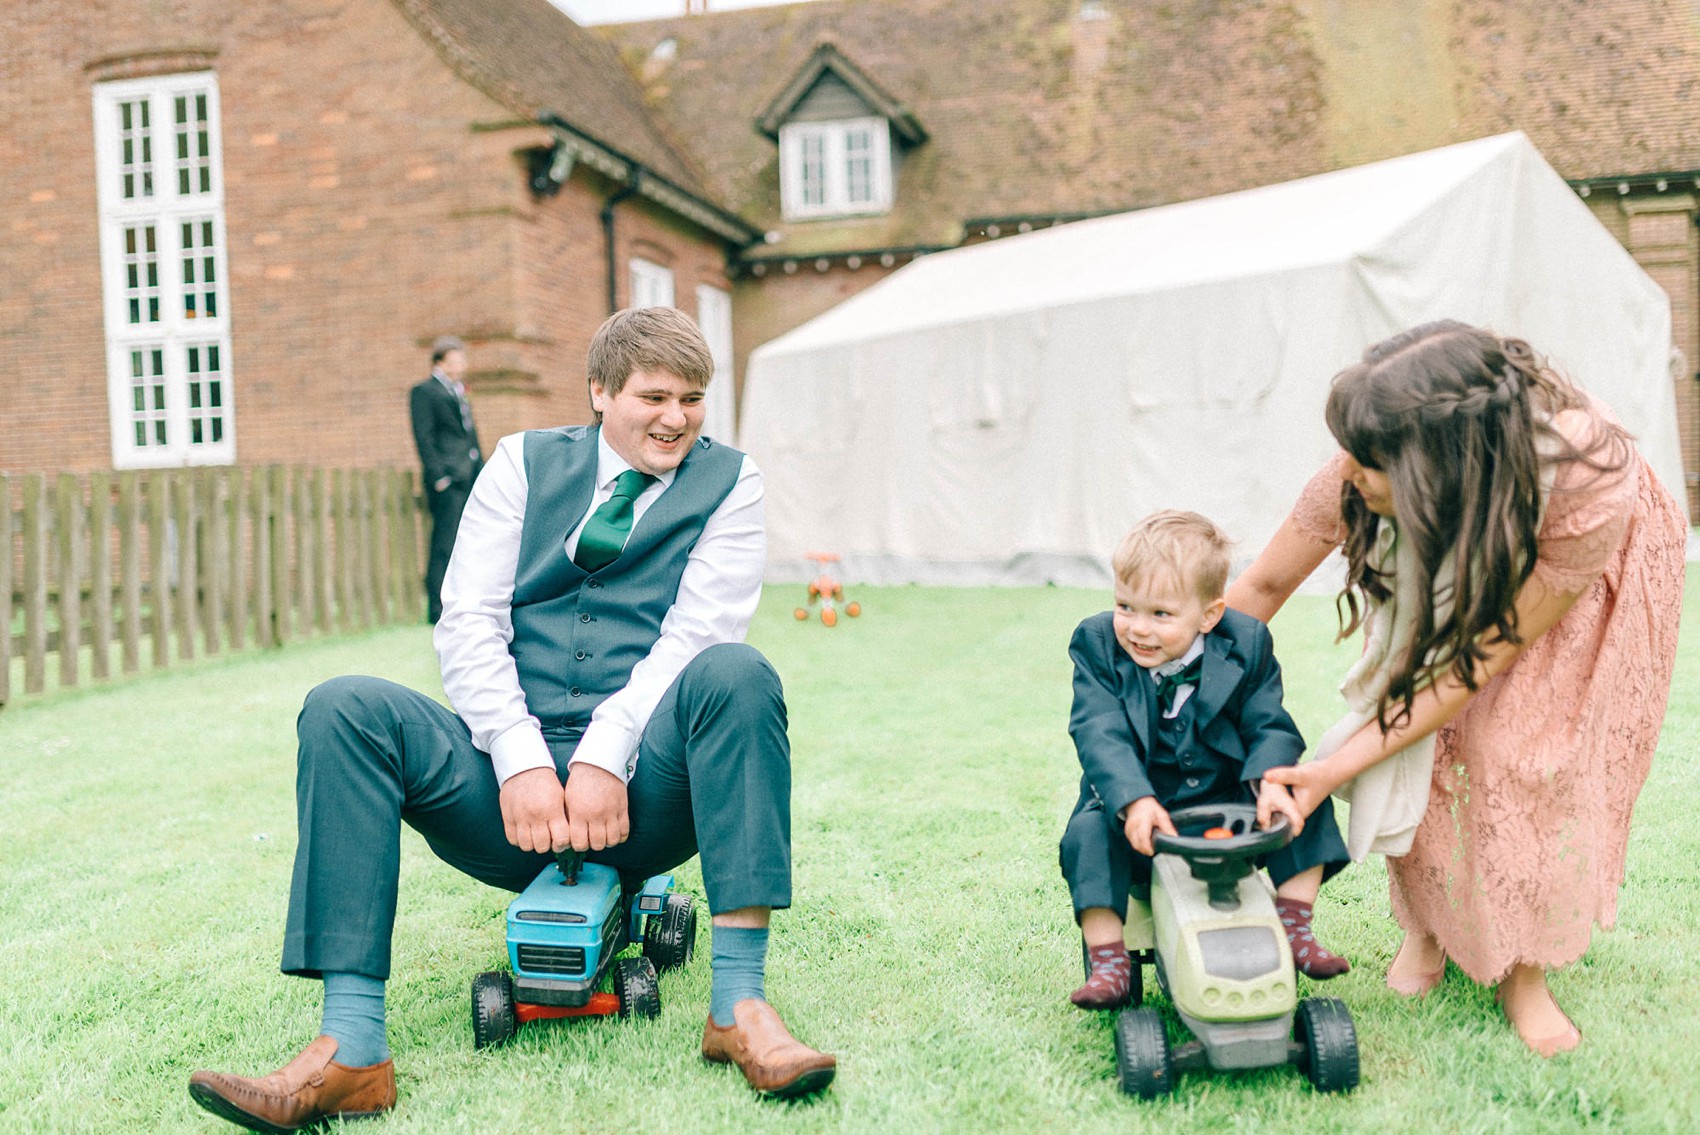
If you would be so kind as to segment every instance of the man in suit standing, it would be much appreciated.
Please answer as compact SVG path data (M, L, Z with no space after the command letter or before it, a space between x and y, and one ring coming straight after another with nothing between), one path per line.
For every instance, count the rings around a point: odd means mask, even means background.
M422 466L427 501L433 521L425 583L429 621L434 625L442 614L441 587L462 514L475 479L483 463L470 406L463 384L468 362L463 342L454 336L439 337L432 346L432 375L410 389L410 404L412 427Z
M291 1062L266 1078L196 1071L189 1091L209 1111L257 1131L280 1132L390 1110L397 1092L384 1022L404 823L419 831L439 858L488 884L519 892L568 845L634 879L669 870L698 853L712 923L711 998L700 1049L706 1061L735 1065L758 1094L785 1098L816 1094L833 1082L837 1059L795 1040L765 995L769 913L791 905L790 760L785 703L777 672L743 637L759 601L766 550L762 475L747 456L700 435L714 359L694 322L672 307L619 311L595 334L587 360L595 425L531 431L502 438L472 493L444 587L444 611L434 635L450 709L427 695L374 677L336 677L310 691L297 724L299 838L283 950L283 972L324 981L321 1034Z

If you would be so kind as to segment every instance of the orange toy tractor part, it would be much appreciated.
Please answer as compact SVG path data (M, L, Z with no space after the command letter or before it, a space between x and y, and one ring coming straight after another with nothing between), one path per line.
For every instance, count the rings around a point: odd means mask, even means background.
M839 553L813 552L804 557L816 565L817 573L807 585L807 605L795 608L792 615L799 621L808 621L812 609L818 605L820 620L824 626L832 627L838 624L839 604L843 604L843 613L851 618L861 615L861 604L856 601L845 602L843 585L835 578L829 565L841 561Z

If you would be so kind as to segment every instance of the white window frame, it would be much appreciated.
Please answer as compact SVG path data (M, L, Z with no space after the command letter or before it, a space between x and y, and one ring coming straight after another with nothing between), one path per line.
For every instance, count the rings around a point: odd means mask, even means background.
M735 444L736 418L736 399L733 354L732 297L728 291L707 285L700 285L696 288L697 322L709 346L714 363L714 373L704 399L706 409L702 434L729 445Z
M629 262L630 278L630 307L635 308L664 306L670 307L675 305L675 288L673 271L668 267L640 257L633 257Z
M235 461L235 426L219 98L216 72L199 71L95 84L92 97L113 464L118 469L227 464ZM142 193L137 182L127 198L122 187L125 170L120 104L148 107L147 135L151 161L151 193ZM132 323L130 303L138 294L130 283L126 231L141 232L153 228L156 278L140 300L157 299L158 316ZM198 122L195 99L206 98L205 154L199 131L187 131L188 159L180 158L174 99L186 96L189 115ZM210 360L216 356L217 406L211 405ZM131 141L140 142L139 111L133 111ZM138 357L148 382L133 381ZM180 192L180 171L188 171L189 192ZM144 389L145 406L136 407L137 386ZM182 238L185 225L194 227L187 246ZM138 424L145 431L142 444L136 439Z
M890 124L884 117L869 117L821 122L796 122L783 125L780 130L781 190L783 213L788 220L886 213L891 209L893 197ZM853 135L865 135L869 141L867 198L852 201L853 178L851 140ZM811 182L823 179L807 176L815 158L824 162L824 184L817 193L809 193Z

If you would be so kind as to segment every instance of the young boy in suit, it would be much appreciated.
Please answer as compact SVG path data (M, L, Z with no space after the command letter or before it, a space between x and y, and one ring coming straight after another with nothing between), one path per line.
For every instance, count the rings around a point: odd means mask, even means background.
M1084 620L1069 645L1074 671L1070 729L1083 770L1080 797L1061 842L1060 859L1089 957L1092 974L1070 999L1082 1009L1111 1009L1126 1004L1133 965L1122 937L1130 888L1149 886L1154 832L1176 834L1168 811L1193 805L1256 802L1260 824L1285 814L1297 835L1291 844L1265 858L1297 969L1321 980L1347 972L1350 963L1320 946L1311 932L1312 906L1321 883L1343 867L1349 858L1327 800L1305 821L1286 788L1262 778L1267 769L1297 763L1305 743L1282 703L1282 683L1267 626L1225 606L1224 594L1230 563L1230 542L1216 525L1197 513L1167 510L1146 517L1124 538L1114 557L1115 608Z

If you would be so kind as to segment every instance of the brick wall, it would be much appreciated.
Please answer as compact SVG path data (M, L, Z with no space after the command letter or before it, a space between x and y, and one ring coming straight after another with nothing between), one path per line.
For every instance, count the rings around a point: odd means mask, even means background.
M610 187L582 170L554 197L536 201L527 190L523 150L548 141L542 130L461 80L387 0L239 5L190 0L165 8L84 0L66 7L35 4L11 13L0 59L0 194L15 207L0 232L6 266L0 296L0 469L93 469L111 464L90 90L99 80L214 68L220 86L237 461L372 465L414 462L405 391L428 372L428 343L437 334L456 333L469 341L471 392L486 448L503 432L587 418L582 359L590 334L606 313L600 206ZM633 201L620 207L620 225L680 266L680 305L694 311L694 282L725 282L720 244Z

